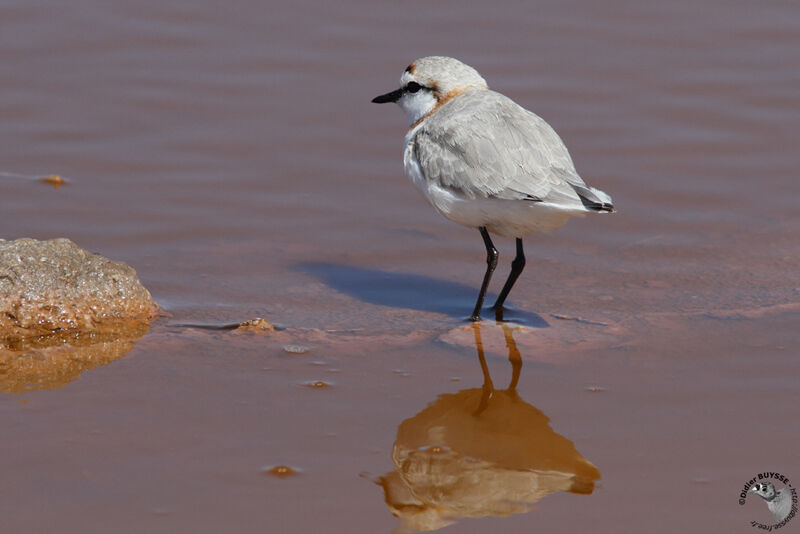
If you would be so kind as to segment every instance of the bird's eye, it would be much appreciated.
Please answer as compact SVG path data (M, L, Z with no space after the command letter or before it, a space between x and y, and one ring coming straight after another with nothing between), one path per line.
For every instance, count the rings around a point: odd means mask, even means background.
M412 81L407 84L406 89L407 91L411 93L415 93L419 91L419 90L423 88L421 85L416 82Z

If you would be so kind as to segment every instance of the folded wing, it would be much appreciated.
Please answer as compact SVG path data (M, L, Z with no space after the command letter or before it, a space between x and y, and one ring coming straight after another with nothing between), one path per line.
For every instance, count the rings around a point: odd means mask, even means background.
M491 198L545 202L566 208L582 208L597 211L613 211L612 199L603 192L586 185L577 173L566 147L555 131L542 119L501 94L491 91L472 91L448 101L421 125L413 140L415 154L426 179L468 198Z

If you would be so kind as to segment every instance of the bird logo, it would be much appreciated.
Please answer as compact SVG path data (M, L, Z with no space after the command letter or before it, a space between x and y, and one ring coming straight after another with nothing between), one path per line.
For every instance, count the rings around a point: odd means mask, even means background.
M792 508L792 496L789 488L785 487L777 491L775 487L771 482L762 482L755 485L748 491L761 497L766 503L769 510L774 516L776 523L780 523L788 517Z

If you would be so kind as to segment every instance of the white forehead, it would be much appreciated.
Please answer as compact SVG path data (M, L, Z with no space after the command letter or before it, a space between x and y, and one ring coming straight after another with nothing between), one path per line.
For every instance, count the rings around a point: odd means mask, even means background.
M475 69L453 58L441 56L431 56L415 60L401 76L401 86L404 86L411 81L415 81L427 87L431 87L444 94L454 90L488 89L487 83Z

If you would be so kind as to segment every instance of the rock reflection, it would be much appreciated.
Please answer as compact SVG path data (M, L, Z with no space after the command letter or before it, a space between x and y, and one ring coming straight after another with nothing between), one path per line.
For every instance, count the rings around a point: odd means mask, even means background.
M512 378L506 390L495 390L485 359L479 323L474 328L475 342L484 379L482 387L463 390L454 394L444 394L417 415L404 421L399 427L392 453L395 470L380 478L387 506L409 528L420 531L436 530L463 518L487 516L503 516L530 511L535 503L547 495L561 491L583 494L592 494L595 481L601 477L598 469L578 452L571 441L552 430L547 417L538 409L521 399L516 391L522 364L510 325L502 324L512 369Z
M133 349L134 342L148 332L149 325L146 321L130 323L114 332L92 333L60 332L52 335L14 340L0 340L0 393L21 393L26 391L42 389L57 389L75 380L85 371L108 364L123 357Z

